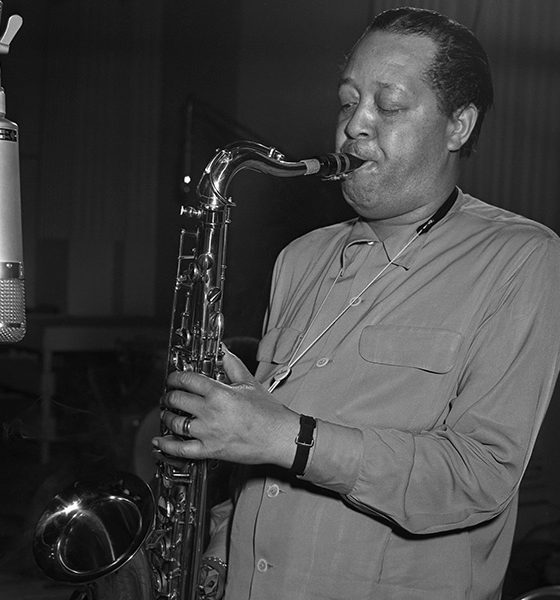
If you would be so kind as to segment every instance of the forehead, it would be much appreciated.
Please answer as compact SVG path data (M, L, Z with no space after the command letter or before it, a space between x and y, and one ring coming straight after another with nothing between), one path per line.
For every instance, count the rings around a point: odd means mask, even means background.
M342 82L369 83L375 83L384 87L394 87L415 88L419 86L426 86L424 75L431 64L437 50L436 43L430 38L425 36L397 34L383 31L374 31L363 37L354 49L342 74Z

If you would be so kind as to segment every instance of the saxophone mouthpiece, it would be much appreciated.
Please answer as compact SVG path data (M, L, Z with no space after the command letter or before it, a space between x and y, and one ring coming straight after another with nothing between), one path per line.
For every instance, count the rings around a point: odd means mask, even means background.
M301 161L306 165L306 171L305 175L318 175L327 180L335 180L342 179L344 176L360 167L365 161L353 155L345 153L330 153Z

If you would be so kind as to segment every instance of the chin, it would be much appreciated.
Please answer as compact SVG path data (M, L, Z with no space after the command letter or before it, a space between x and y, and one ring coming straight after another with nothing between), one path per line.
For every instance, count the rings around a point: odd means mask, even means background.
M379 197L379 190L372 184L371 179L366 186L362 180L361 182L352 174L342 182L342 192L347 202L353 206L367 204L373 199Z
M350 178L342 183L342 190L344 198L348 205L361 217L368 220L374 219L383 218L385 212L383 206L386 200L383 193L375 186L371 184L371 180L369 186L359 185L356 181L352 182Z
M347 203L354 212L358 215L364 218L371 218L371 214L374 210L374 208L370 202L365 202L361 199L357 198L353 195L349 195L345 193L344 197Z

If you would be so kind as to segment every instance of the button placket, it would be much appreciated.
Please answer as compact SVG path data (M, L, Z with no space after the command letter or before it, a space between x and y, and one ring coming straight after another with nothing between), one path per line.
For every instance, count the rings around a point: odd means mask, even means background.
M266 496L269 498L274 498L278 496L281 491L279 486L276 484L272 484L267 487L266 492Z
M384 256L383 247L380 243L365 243L359 245L358 252L354 258L353 267L354 274L346 301L356 307L361 301L362 297L360 295L360 302L355 301L358 295L377 273L381 271L386 267L387 261Z
M262 573L266 572L271 565L263 558L260 558L257 562L257 563L256 567L259 572Z

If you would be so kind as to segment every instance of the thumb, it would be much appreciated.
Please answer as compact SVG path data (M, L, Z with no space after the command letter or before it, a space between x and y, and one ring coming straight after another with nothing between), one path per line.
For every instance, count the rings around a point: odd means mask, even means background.
M223 362L224 371L232 384L239 383L246 383L254 380L253 376L249 370L241 360L241 359L234 354L224 345L223 348L224 351Z

